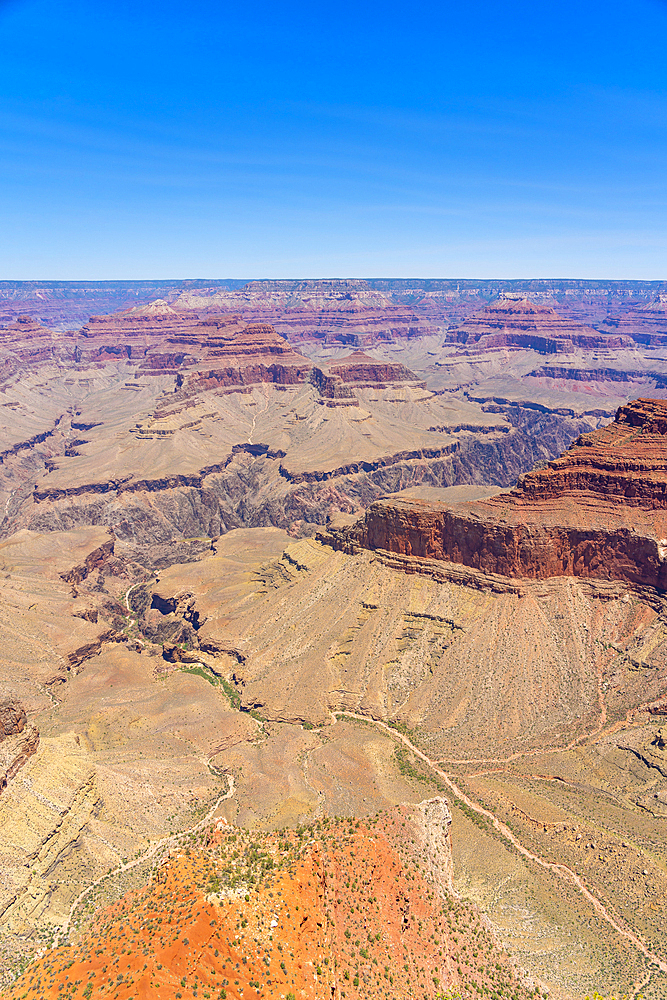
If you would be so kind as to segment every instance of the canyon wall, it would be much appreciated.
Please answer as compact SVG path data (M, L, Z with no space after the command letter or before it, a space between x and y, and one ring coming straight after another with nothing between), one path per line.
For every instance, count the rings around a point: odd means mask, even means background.
M613 424L579 438L564 455L540 469L521 477L515 490L489 499L452 505L388 497L375 502L357 524L330 535L333 546L351 552L361 547L414 557L462 564L484 572L514 577L541 578L566 575L617 580L667 590L667 402L660 400L638 400L619 409Z

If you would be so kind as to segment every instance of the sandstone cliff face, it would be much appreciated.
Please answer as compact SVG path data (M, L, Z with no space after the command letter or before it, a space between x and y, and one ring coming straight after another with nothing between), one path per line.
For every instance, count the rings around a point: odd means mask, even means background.
M612 425L579 438L567 452L544 468L521 477L515 491L486 500L448 506L415 500L383 499L372 505L359 523L332 536L334 547L352 550L358 546L427 559L443 560L510 577L542 578L565 575L621 580L667 590L667 401L639 400L620 408Z

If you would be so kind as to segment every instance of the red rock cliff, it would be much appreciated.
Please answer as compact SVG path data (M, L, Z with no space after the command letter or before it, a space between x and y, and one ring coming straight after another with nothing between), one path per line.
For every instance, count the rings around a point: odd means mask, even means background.
M568 451L544 468L522 476L515 490L485 500L452 505L387 497L373 504L360 522L332 536L334 546L351 552L360 547L462 564L485 572L515 577L540 578L564 575L620 580L667 590L667 400L638 400L620 408L612 425L579 438Z

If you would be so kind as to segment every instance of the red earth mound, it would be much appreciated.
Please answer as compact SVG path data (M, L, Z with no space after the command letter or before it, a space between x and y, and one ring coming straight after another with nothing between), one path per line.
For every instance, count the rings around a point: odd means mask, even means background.
M450 889L449 814L445 799L434 799L414 807L400 807L365 822L323 820L311 827L263 835L220 824L164 860L148 885L95 915L92 926L71 945L56 948L32 964L4 995L5 999L92 997L225 1000L320 998L435 998L450 990L463 997L492 996L526 1000L541 993L520 983L507 956L499 950L479 914L455 898Z

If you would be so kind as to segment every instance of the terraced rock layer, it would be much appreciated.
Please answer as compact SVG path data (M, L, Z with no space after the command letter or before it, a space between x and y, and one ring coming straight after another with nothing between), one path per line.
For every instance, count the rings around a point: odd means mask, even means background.
M507 487L536 460L551 458L577 434L597 424L598 417L584 414L521 412L518 420L499 412L488 414L476 402L428 390L423 379L397 357L334 350L315 361L300 354L267 323L248 323L216 303L157 300L116 314L94 317L77 333L57 334L26 317L0 333L0 389L0 504L5 512L0 530L5 536L23 527L42 531L65 530L91 524L107 524L120 542L132 544L138 564L157 566L174 540L190 549L190 538L214 538L233 527L275 524L297 534L310 532L333 516L352 516L383 493L423 483L435 487L489 481Z
M667 590L667 402L660 400L638 400L620 408L612 425L580 437L563 455L543 468L521 477L515 490L488 499L453 505L387 498L374 503L358 523L331 536L332 544L349 552L358 547L382 550L406 556L459 563L489 573L515 577L542 578L565 575L620 580Z
M449 333L448 338L456 343L465 345L476 351L503 348L517 348L530 349L542 354L569 353L578 348L593 350L601 348L616 350L632 346L633 341L629 335L615 332L601 333L562 316L548 304L534 303L519 293L503 293L498 299L479 312L467 318L460 326Z
M400 807L364 822L323 820L312 826L265 835L228 826L222 822L168 857L157 870L151 883L95 917L92 927L69 947L59 947L34 963L4 995L6 1000L54 998L72 990L86 997L135 998L245 1000L265 997L349 1000L377 998L434 998L449 989L457 996L494 995L524 1000L542 993L521 983L472 905L461 903L451 892L450 813L445 799L436 798L412 807Z
M219 290L214 287L193 292L185 291L173 301L174 308L237 312L257 322L271 323L293 343L313 341L329 344L363 347L376 343L412 338L435 333L442 329L442 322L437 324L416 314L412 307L370 287L368 282L358 279L334 280L311 281L254 281L237 290Z
M607 317L601 325L601 329L631 337L636 343L652 348L658 348L667 346L667 293L658 295L653 301L622 314Z
M335 319L336 297L326 294L333 285L350 286L382 295L409 318L415 316L434 325L457 323L502 292L519 292L536 301L544 301L581 322L595 325L609 316L619 317L665 292L666 282L526 279L522 280L400 279L358 279L347 282L317 281L245 282L241 280L186 280L165 281L112 281L92 282L0 281L0 323L13 322L20 314L27 314L60 330L72 330L86 322L92 313L102 314L148 303L159 296L171 303L182 294L210 297L219 294L229 294L229 304L225 308L241 312L248 321L271 305L280 316L280 300L297 307L319 297L321 310L326 312L326 301L330 296ZM317 324L322 327L325 317L318 317L312 310Z

